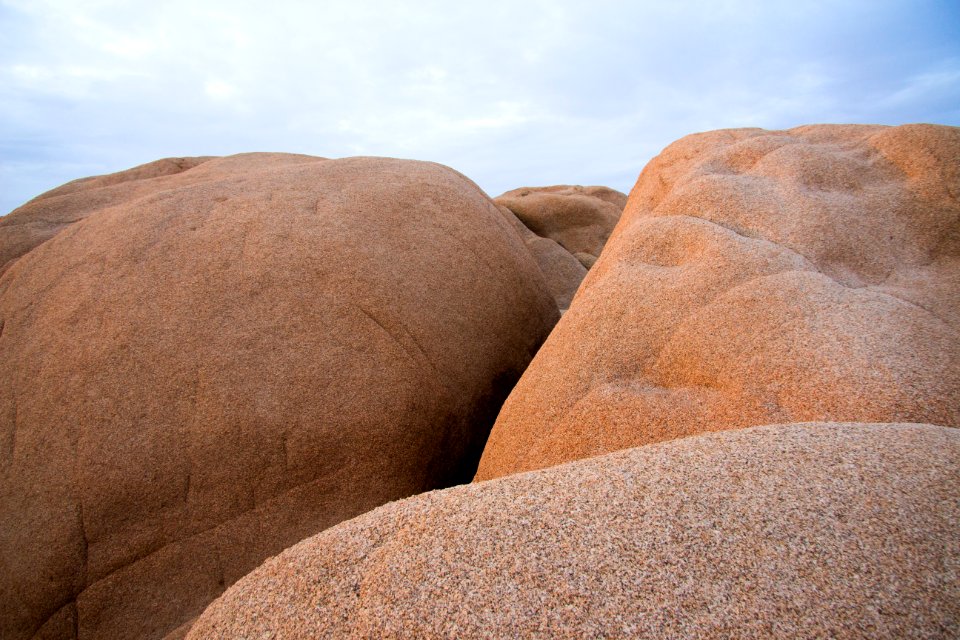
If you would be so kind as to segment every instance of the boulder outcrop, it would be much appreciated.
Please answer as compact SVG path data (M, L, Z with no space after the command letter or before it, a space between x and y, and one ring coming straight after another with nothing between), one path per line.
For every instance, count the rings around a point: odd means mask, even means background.
M706 431L775 423L810 421L913 422L960 425L960 128L930 125L892 127L821 125L782 131L726 130L688 136L671 145L643 170L602 256L586 277L575 300L505 404L486 447L476 479L486 479Z
M576 292L587 272L587 268L574 256L552 239L541 237L532 232L506 207L498 205L499 210L515 229L536 261L545 279L551 294L554 298L559 310L563 313L569 307Z
M508 208L530 229L539 236L552 239L572 254L584 253L598 258L608 237L617 223L627 201L626 195L607 187L597 186L588 187L564 185L545 187L525 187L509 191L495 198L495 202Z
M543 470L426 494L387 505L301 542L242 579L208 608L186 636L191 640L222 638L370 638L374 637L543 638L627 637L634 638L848 638L955 637L960 630L960 537L960 431L924 424L802 424L768 426L709 434L624 451Z
M496 198L496 202L517 227L545 276L561 310L566 310L588 270L595 262L626 204L627 196L607 187L558 185L546 187L525 187L507 192Z
M85 181L56 190L11 214L10 219L37 222L56 213L59 228L13 261L0 281L0 637L159 638L178 629L239 577L298 540L388 501L471 479L488 431L505 396L557 319L557 310L534 260L492 201L465 177L439 164L378 158L323 159L275 154L248 154Z
M0 276L18 258L57 234L61 230L97 211L122 204L163 190L215 180L237 173L245 166L257 169L270 164L279 165L324 160L320 158L295 154L267 153L249 153L222 158L202 157L165 158L116 173L75 180L47 192L0 218ZM216 161L201 167L210 160Z

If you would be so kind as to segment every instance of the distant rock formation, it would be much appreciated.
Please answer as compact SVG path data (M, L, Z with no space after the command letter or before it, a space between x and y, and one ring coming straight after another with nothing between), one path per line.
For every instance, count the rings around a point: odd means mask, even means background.
M627 200L627 195L606 187L594 186L588 187L559 185L547 187L526 187L506 192L494 200L509 218L523 223L517 226L542 270L560 309L566 310L584 277L599 255L609 235L615 226Z
M226 587L271 555L307 536L394 499L471 479L484 441L503 399L559 316L537 264L493 202L465 177L434 163L368 158L334 160L279 154L246 154L227 158L166 160L116 175L75 182L36 199L3 219L0 237L8 267L0 281L0 637L11 640L34 637L159 638L196 616Z
M586 277L575 300L505 404L485 450L476 479L486 479L706 431L773 423L809 421L926 422L955 427L960 423L960 129L929 124L895 127L822 125L775 132L753 129L717 131L689 136L673 144L644 169L602 256Z
M588 271L580 261L552 239L541 237L530 231L507 207L497 206L507 221L515 228L539 266L559 310L563 313L569 307L574 295Z
M233 586L201 616L187 637L191 640L247 638L651 638L852 638L955 637L960 629L960 431L926 424L799 424L729 431L656 444L535 472L431 493L390 504L310 538L268 561Z
M553 239L571 253L584 253L598 257L610 233L615 226L627 202L627 195L609 188L596 186L590 187L560 185L548 187L527 187L508 191L494 200L512 211L524 224L538 235Z

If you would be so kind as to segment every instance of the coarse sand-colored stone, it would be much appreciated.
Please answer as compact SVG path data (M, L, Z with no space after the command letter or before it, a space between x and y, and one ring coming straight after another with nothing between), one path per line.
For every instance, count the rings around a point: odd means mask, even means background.
M79 179L44 193L6 215L0 218L0 274L10 267L16 259L71 225L100 210L126 203L163 190L217 180L242 171L246 166L255 171L266 167L325 160L321 158L296 154L268 153L246 153L222 158L209 156L201 157L165 158L116 173Z
M538 236L529 229L506 207L498 204L498 209L511 224L523 240L541 271L560 311L565 311L569 306L579 286L588 271L578 259L552 239Z
M561 311L565 311L569 306L588 269L594 264L611 232L615 226L627 201L626 195L607 187L558 185L546 187L525 187L506 192L494 200L524 239L544 275Z
M800 421L918 422L960 426L960 128L931 125L880 126L819 125L780 131L749 129L716 131L688 136L669 146L643 170L617 226L570 307L507 400L488 441L476 478L482 480L711 430Z
M0 637L161 638L188 620L240 576L296 541L388 501L471 479L487 432L505 396L559 315L534 258L492 201L471 181L440 164L379 158L325 159L279 154L245 154L224 158L171 161L67 185L9 214L9 220L41 224L48 213L61 212L49 234L12 260L0 281ZM12 224L0 225L0 239L8 238Z
M571 638L620 637L659 638L956 638L960 631L960 431L928 424L816 424L766 426L709 434L646 446L538 471L426 494L386 505L304 541L267 562L233 586L207 609L187 635L190 640L221 638Z
M597 186L556 185L547 187L523 187L509 191L495 198L495 202L510 209L520 220L538 236L554 240L571 254L584 253L595 257L599 256L610 234L616 225L627 202L627 195L607 187Z

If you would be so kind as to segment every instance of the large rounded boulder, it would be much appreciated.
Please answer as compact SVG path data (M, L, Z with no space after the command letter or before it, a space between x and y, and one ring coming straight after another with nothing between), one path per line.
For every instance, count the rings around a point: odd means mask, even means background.
M6 215L0 218L0 275L20 257L69 226L102 209L120 205L163 190L219 179L237 171L243 164L262 169L268 164L280 165L324 159L304 155L271 153L237 154L228 158L198 157L166 158L115 173L78 179L44 193Z
M81 183L29 204L72 203L81 214L13 261L0 281L0 637L159 638L177 628L263 559L310 535L393 499L471 479L488 431L503 399L557 319L557 309L529 251L490 199L465 177L438 164L375 158L328 159L255 154L214 159L152 175Z
M627 195L608 187L598 186L556 185L545 187L524 187L509 191L495 198L496 203L512 211L523 224L540 237L552 240L578 259L586 268L590 268L600 254L608 238L618 221L627 201Z
M233 586L202 615L188 635L189 640L248 638L864 638L955 638L960 632L960 431L928 424L818 424L765 426L711 434L652 445L543 470L431 493L390 504L304 541L267 562Z
M718 131L690 136L671 145L643 170L602 256L586 277L574 301L504 406L484 451L477 478L485 479L711 430L800 421L922 422L960 426L960 128L929 125L892 127L822 125L779 131L752 129Z

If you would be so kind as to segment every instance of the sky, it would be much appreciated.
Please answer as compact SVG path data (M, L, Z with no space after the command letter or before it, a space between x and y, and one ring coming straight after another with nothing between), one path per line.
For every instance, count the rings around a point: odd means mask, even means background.
M602 184L628 192L645 164L671 142L690 133L727 127L783 128L821 122L897 124L922 121L960 126L960 0L928 1L632 1L344 1L232 0L226 1L0 0L0 216L44 191L76 178L116 171L164 157L279 150L332 157L375 155L437 161L468 175L493 197L515 187L554 184Z

